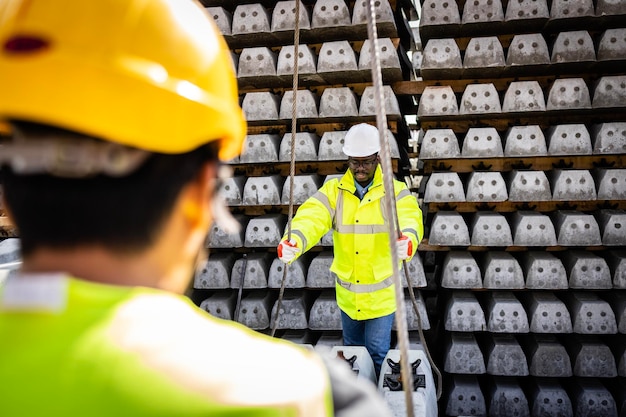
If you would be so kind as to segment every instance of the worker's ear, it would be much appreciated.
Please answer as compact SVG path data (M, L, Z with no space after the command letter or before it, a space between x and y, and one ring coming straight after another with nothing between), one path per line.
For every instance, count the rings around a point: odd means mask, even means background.
M181 193L181 208L187 222L194 227L199 227L206 231L212 221L212 206L211 202L217 186L217 181L216 177L217 169L217 164L214 162L208 162L203 165L194 179L189 183L185 187Z

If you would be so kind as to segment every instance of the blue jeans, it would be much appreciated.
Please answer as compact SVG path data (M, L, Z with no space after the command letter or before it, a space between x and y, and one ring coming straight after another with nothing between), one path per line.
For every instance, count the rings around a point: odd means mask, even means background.
M351 319L347 314L341 311L343 340L345 346L365 346L373 361L376 374L378 378L383 361L390 348L392 327L396 313L373 319L359 321Z

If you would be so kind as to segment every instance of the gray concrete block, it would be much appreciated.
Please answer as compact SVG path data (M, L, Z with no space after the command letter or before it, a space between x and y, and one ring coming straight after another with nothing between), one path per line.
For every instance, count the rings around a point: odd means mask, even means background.
M511 224L514 245L519 246L555 246L557 242L555 229L553 224L547 215L535 212L527 211L518 211L513 214L513 218ZM511 194L509 191L509 198L511 201Z
M426 184L424 196L424 202L462 202L466 200L462 181L457 172L436 172L431 174Z
M613 15L621 15L626 14L626 5L620 0L598 0L596 8L596 16Z
M306 132L296 132L294 145L295 153L295 161L315 161L319 158L317 156L321 138L314 133ZM292 133L285 133L280 143L279 156L279 161L291 161L292 157L291 152L291 147Z
M296 94L296 111L295 115L297 119L308 118L318 118L318 107L319 99L313 91L306 89L299 89ZM279 116L280 119L291 119L293 116L293 99L294 95L292 90L288 91L285 91L282 97L280 105Z
M488 251L485 255L481 263L483 274L483 286L487 289L521 289L525 288L524 274L518 260L509 253L505 252Z
M532 334L527 341L526 351L529 362L529 375L536 377L553 377L557 378L568 377L573 376L570 358L565 348L554 335L546 334Z
M506 62L508 66L546 65L550 63L550 57L547 44L541 33L533 33L531 34L518 34L514 36L509 47Z
M421 12L420 26L433 26L457 24L461 23L460 13L456 2L441 2L437 0L427 0L422 3Z
M482 288L482 281L481 272L476 261L470 252L464 251L449 251L446 255L443 264L441 283L442 288L470 289L475 288Z
M491 386L490 397L488 406L489 416L508 417L530 417L528 400L524 392L516 379L507 377L499 377L493 379Z
M229 206L237 206L242 204L243 200L243 192L245 184L247 177L242 175L223 179L219 192Z
M389 143L390 153L391 158L400 158L400 154L398 144L396 139L394 135L389 128L385 132L385 140Z
M416 303L416 307L409 296L405 296L404 302L406 314L406 319L407 329L410 331L417 330L421 327L422 330L430 330L430 323L425 303L420 291L416 291L414 292ZM395 321L392 327L393 330L398 330Z
M294 290L290 291L285 291L281 302L280 309L278 309L278 299L273 305L270 318L270 327L276 323L276 329L308 329L308 320L310 308L310 302L300 291Z
M427 286L427 282L422 261L419 252L412 257L410 261L406 262L406 266L408 273L410 283L412 288L421 288ZM401 276L403 287L407 288L408 286L407 279L405 274L401 274Z
M569 292L563 297L566 303L572 319L573 329L574 333L583 334L613 334L617 333L617 324L614 312L608 302L600 298L596 293L588 292Z
M318 154L318 160L343 160L348 158L343 152L342 149L345 137L346 131L325 131L322 135L319 145Z
M584 338L578 337L570 338L566 346L573 364L573 372L575 376L582 377L592 377L609 378L617 376L617 369L615 359L609 347L599 339L595 337L590 337Z
M614 288L622 289L626 289L626 251L622 250L611 250L606 253L605 258L606 259L612 274L613 284Z
M291 192L291 183L290 178L286 179L283 186L281 202L284 204L289 204L291 194L293 197L292 202L297 205L304 203L309 197L313 195L322 184L321 177L316 174L311 174L307 175L295 175L293 178L293 196Z
M471 38L466 48L462 66L466 69L504 68L505 64L505 59L502 45L496 36L490 36L486 37L479 37ZM499 0L491 4L500 4ZM480 18L484 18L483 14Z
M626 211L622 210L602 209L596 212L602 238L602 245L607 246L622 246L626 245L626 228L624 227L626 224Z
M618 367L618 372L619 376L624 377L626 376L626 348L622 348L621 351L621 355L617 357L619 358L618 361L619 362Z
M311 261L308 269L306 285L309 288L335 288L335 275L330 271L330 267L334 258L333 253L329 251L323 251L316 255Z
M569 19L579 17L592 17L595 15L594 10L594 6L592 0L553 0L551 5L550 16L551 19Z
M210 254L205 265L195 271L193 289L225 289L230 288L230 277L236 258L235 254L231 252L217 252Z
M568 250L563 253L562 259L569 278L569 288L576 289L612 289L611 274L609 266L604 258L588 251Z
M373 361L367 349L363 346L333 346L330 351L332 356L345 360L351 368L353 372L357 375L357 379L361 380L365 379L377 385L378 376L375 372Z
M558 210L555 215L555 219L554 224L557 235L557 244L563 246L585 246L602 245L602 240L598 223L593 215L578 211L572 210Z
M450 416L487 416L487 410L484 396L480 387L478 380L475 376L465 375L453 375L450 382L450 386L445 390L448 394L446 400L445 411L445 415Z
M257 293L259 292L252 292L244 296L241 301L241 305L238 318L238 322L253 330L262 330L270 328L271 324L270 319L270 312L275 299L271 292Z
M334 41L324 42L321 47L318 55L317 72L319 74L332 72L355 71L358 69L356 55L350 44L347 40L342 40L340 41Z
M513 243L512 235L510 227L504 215L496 212L475 212L471 227L471 244L474 246L490 246L494 247L503 246L511 246Z
M593 178L589 170L567 169L553 169L550 174L551 187L553 191L552 198L553 201L588 201L597 199L596 186Z
M474 294L468 291L454 291L447 302L444 321L445 325L445 330L452 331L467 332L482 331L486 330L486 322L484 313L482 308Z
M558 298L551 292L531 292L524 300L525 306L529 320L529 326L530 332L538 334L543 333L554 334L569 333L573 332L571 317L565 303Z
M395 21L392 8L388 0L382 0L374 3L374 8L375 20L377 24L384 24L382 23L392 24L395 28ZM369 1L355 1L352 13L352 25L367 25L367 16L369 13Z
M310 311L309 322L309 328L312 330L342 330L341 311L337 304L334 290L325 290L314 301Z
M594 126L594 145L593 154L613 154L626 152L626 123L622 122L613 122L609 123L603 123Z
M469 246L470 242L469 229L462 216L458 212L438 211L435 215L431 224L429 239L429 244L447 246Z
M530 19L538 19L549 18L550 14L546 0L520 0L508 3L505 15L505 21L510 21Z
M332 247L333 245L333 232L334 231L330 230L320 239L320 245L323 246L328 247Z
M548 142L548 153L551 155L565 155L592 154L592 149L590 133L584 124L559 124L561 125L552 126L548 131L547 144Z
M622 200L626 199L626 169L610 169L602 168L597 171L598 195L598 199L603 200Z
M458 115L458 104L454 92L450 86L426 86L420 98L418 108L418 117L429 116Z
M378 57L381 69L401 69L399 56L395 46L390 38L380 38L378 41ZM371 50L372 42L368 39L366 39L361 48L358 63L358 70L371 70L374 55Z
M242 4L237 6L232 17L232 35L237 35L270 32L271 30L270 23L271 17L267 9L260 3L253 4Z
M280 136L275 134L257 134L253 135L247 135L244 141L243 150L240 159L240 163L256 163L273 162L278 161L280 141Z
M274 93L268 92L249 92L244 95L242 103L242 108L244 112L245 116L248 121L275 120L279 118L280 97Z
M508 195L510 201L520 202L543 201L548 201L552 200L552 194L550 184L545 171L540 171L512 170L509 176L509 187Z
M502 112L526 112L545 111L546 107L544 95L540 85L537 81L515 81L510 84L505 93L502 106Z
M572 381L570 389L570 397L573 403L574 415L578 417L618 417L618 412L616 402L609 390L598 380L593 378L577 378Z
M482 84L470 84L466 86L460 104L459 114L463 115L468 114L482 114L501 113L501 106L499 96L494 84L492 83L484 83Z
M486 341L486 346L484 350L487 360L487 373L491 375L502 376L527 376L529 373L527 359L523 350L515 337L510 334L492 334L490 338Z
M488 22L502 22L504 19L504 12L502 4L500 0L478 0L471 2L465 2L463 9L461 22L464 24Z
M583 78L560 78L555 80L549 90L548 98L546 107L548 111L553 110L591 109L591 101L588 88Z
M296 24L296 1L292 0L286 1L277 1L272 11L271 26L271 31L273 32L288 31L295 30ZM298 25L301 30L306 30L311 28L311 19L309 11L300 0Z
M0 241L0 264L5 264L17 262L21 261L21 247L19 238L8 238Z
M359 116L372 116L377 114L376 107L377 96L374 86L366 86L360 99L359 110ZM384 104L384 111L387 116L391 115L400 116L401 112L398 100L390 85L384 85L382 88Z
M593 108L625 107L623 106L626 101L626 76L602 76L596 84L593 96Z
M449 333L445 349L444 371L448 373L457 374L486 374L486 369L484 357L473 333Z
M531 393L529 396L531 404L531 417L573 417L573 413L571 401L566 391L556 379L548 378L533 378L531 381Z
M597 58L598 61L602 61L621 60L626 59L626 28L610 28L612 29L607 29L603 32L598 45Z
M622 334L626 334L626 299L621 292L616 291L606 294L605 298L609 303L615 314L618 328L618 332Z
M545 136L539 125L529 125L527 126L514 126L508 129L505 139L504 156L538 156L547 155L547 146Z
M277 54L268 47L249 47L247 48L243 48L239 57L237 74L238 78L256 78L262 76L276 76L277 60Z
M334 347L339 346L343 346L343 339L341 333L335 332L326 331L321 334L315 345L315 350L318 351L327 352Z
M489 292L486 297L485 307L487 322L487 330L493 333L529 333L529 328L528 317L521 303L511 291Z
M344 0L320 0L315 2L311 18L311 29L328 27L351 26L351 16L347 5Z
M298 74L305 75L315 74L317 71L317 56L311 47L305 44L298 44ZM278 55L276 72L278 76L292 76L294 72L294 63L295 45L284 45L281 49Z
M247 289L262 289L267 288L269 270L272 259L269 253L252 252L243 257L236 260L233 267L231 275L231 288L236 289L241 287Z
M212 315L219 318L227 320L232 320L234 315L233 314L236 307L236 300L237 294L234 292L219 292L212 295L200 303L200 308Z
M423 53L421 50L413 52L411 58L411 65L415 75L417 77L421 76L421 67L423 60Z
M307 263L308 259L307 253L286 266L279 258L273 259L268 276L268 288L281 288L283 279L285 279L285 288L302 288L306 287L306 278L308 267ZM286 275L284 269L287 268Z
M238 231L232 231L228 230L216 223L213 224L210 229L207 237L206 246L209 248L239 248L244 246L244 242L245 230L250 219L244 215L234 215L235 218L241 226Z
M245 235L245 247L276 247L280 242L282 236L282 232L285 228L286 220L286 216L281 214L268 214L255 217L250 220L246 228Z
M503 156L503 150L501 138L496 129L492 127L488 127L484 128L469 128L465 136L462 147L462 157L498 157Z
M458 46L455 40L451 38L446 38L442 39L429 39L423 50L423 57L421 65L422 72L429 70L437 70L451 72L452 69L461 70L463 67L460 51Z
M458 139L452 129L428 129L425 133L421 144L419 158L424 159L455 158L460 157L460 151Z
M529 251L522 255L521 265L526 277L526 287L529 289L549 289L553 290L560 289L567 289L568 285L567 274L564 266L561 260L549 252Z
M262 205L277 205L281 204L281 193L285 179L279 175L271 175L273 176L259 177L249 177L245 183L243 195L243 204L247 206Z
M348 87L329 87L324 90L320 99L319 116L322 117L335 117L358 116L357 98L354 92Z
M469 174L466 187L466 200L472 202L497 202L506 201L508 198L508 194L506 184L500 172L483 172L475 171Z
M206 7L205 9L208 14L212 16L218 28L223 35L228 36L232 34L231 27L232 29L232 13L222 7Z
M596 56L593 41L589 33L584 29L579 31L574 31L562 32L558 34L556 39L553 44L552 50L551 61L553 63L582 62L596 61Z

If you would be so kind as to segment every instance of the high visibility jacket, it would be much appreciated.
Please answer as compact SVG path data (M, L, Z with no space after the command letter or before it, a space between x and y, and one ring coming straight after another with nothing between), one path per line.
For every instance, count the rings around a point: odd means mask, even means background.
M0 413L4 417L31 416L88 416L92 417L193 416L325 417L333 415L329 375L321 358L312 352L288 342L262 335L236 323L209 316L184 297L153 289L96 284L60 275L25 275L8 279L0 291Z
M387 222L395 221L385 211L384 197L385 193L381 169L378 165L371 186L361 201L355 193L356 189L353 175L349 169L340 179L329 180L312 196L299 207L291 223L292 238L304 252L318 244L320 240L329 230L333 230L334 259L330 268L336 279L336 297L339 308L354 320L363 320L381 317L392 313L396 310L395 291L392 280L393 271ZM410 192L404 182L393 179L399 225L402 233L410 238L415 254L419 243L423 236L423 223L421 210L415 197Z

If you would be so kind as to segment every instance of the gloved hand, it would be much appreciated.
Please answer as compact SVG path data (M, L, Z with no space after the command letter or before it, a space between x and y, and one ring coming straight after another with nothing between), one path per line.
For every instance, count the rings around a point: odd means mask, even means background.
M409 258L413 253L412 242L408 236L403 235L397 239L397 255L400 260L405 260Z
M292 239L290 241L284 240L278 245L277 249L278 257L283 263L287 264L294 260L297 255L301 252L301 249L297 247L297 242Z

